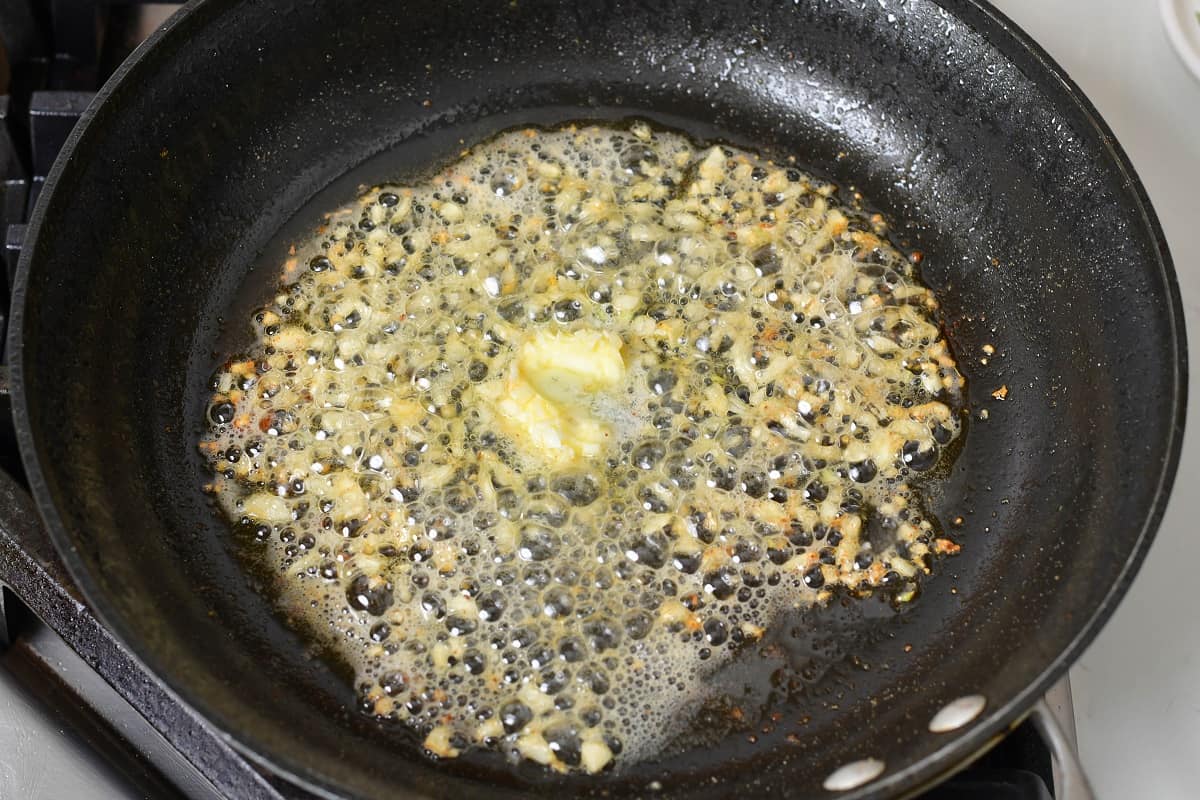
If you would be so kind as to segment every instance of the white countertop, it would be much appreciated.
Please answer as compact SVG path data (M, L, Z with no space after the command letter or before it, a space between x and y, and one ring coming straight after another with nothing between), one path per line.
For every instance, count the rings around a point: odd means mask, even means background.
M1122 605L1071 673L1082 761L1100 800L1171 800L1200 797L1200 627L1197 623L1196 567L1200 562L1200 486L1200 393L1193 381L1183 456L1165 519L1150 553ZM1155 0L995 0L996 5L1041 44L1093 101L1132 160L1158 213L1175 261L1190 336L1192 375L1200 374L1200 253L1194 245L1200 232L1200 86L1169 46Z
M1191 589L1200 555L1200 495L1195 482L1200 470L1200 391L1193 387L1189 416L1191 424L1174 493L1157 540L1122 606L1071 673L1082 759L1100 800L1173 800L1200 796L1200 624L1194 624L1199 596ZM1186 320L1192 336L1192 374L1200 374L1200 254L1190 246L1200 230L1200 86L1170 48L1154 0L995 0L997 6L1033 36L1084 90L1113 129L1142 178L1166 232L1182 288ZM67 797L123 797L118 780L80 755L80 746L0 672L0 738L20 752L0 768L0 796L45 800ZM69 764L78 761L78 768L47 769L48 764Z

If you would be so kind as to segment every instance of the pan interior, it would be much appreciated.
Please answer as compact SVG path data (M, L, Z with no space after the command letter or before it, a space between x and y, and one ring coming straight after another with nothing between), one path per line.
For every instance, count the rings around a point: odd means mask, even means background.
M127 643L181 695L271 762L323 786L365 795L504 795L523 791L633 794L657 782L661 795L724 795L731 779L771 792L806 785L815 796L825 777L848 760L871 757L885 761L884 781L910 786L936 773L931 757L951 741L926 730L933 713L958 696L981 693L997 713L1055 664L1136 558L1171 455L1180 392L1171 290L1142 197L1090 117L1035 57L974 6L914 1L899 9L836 3L747 9L734 4L408 4L402 14L383 0L324 3L297 15L279 4L199 3L132 68L95 114L40 208L36 243L26 258L18 380L36 494L57 510L51 528L88 596ZM938 292L976 413L933 505L943 521L962 516L962 549L903 614L875 601L835 604L777 632L779 658L795 665L795 697L769 717L703 748L599 778L550 778L494 768L486 759L441 765L396 755L414 747L404 729L376 724L354 710L352 688L277 616L254 576L242 569L224 523L198 489L204 476L195 446L206 389L226 327L273 278L280 247L310 226L315 205L351 197L358 183L405 177L511 125L633 116L762 151L789 153L849 191L860 191L896 225L898 240L925 253L923 279ZM725 674L731 685L769 691L772 666L759 661ZM959 743L960 756L1006 721L995 712Z

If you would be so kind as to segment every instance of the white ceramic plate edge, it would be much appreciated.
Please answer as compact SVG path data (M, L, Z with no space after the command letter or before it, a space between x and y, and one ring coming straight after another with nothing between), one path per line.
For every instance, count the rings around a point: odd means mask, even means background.
M1162 21L1172 45L1184 63L1196 78L1200 81L1200 0L1160 0L1159 7Z

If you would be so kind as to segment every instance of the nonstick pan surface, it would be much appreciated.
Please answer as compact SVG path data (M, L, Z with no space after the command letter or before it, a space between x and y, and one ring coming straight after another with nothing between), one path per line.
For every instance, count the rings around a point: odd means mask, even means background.
M1164 241L1140 184L1105 124L1056 65L991 7L966 0L883 2L389 2L370 0L313 3L201 0L176 17L113 76L76 130L39 200L18 276L10 354L22 453L45 521L72 574L103 619L163 681L254 758L322 794L360 796L505 797L524 793L714 797L743 792L823 797L827 778L848 762L870 758L883 764L877 778L840 797L904 794L946 774L1010 726L1072 661L1111 612L1139 565L1163 511L1179 453L1186 380L1180 300ZM944 521L962 515L961 555L943 562L917 602L899 613L882 601L840 602L797 618L777 634L781 651L807 678L751 729L659 761L596 777L546 777L480 759L436 764L418 756L408 733L355 712L352 686L281 620L200 489L205 477L195 444L226 321L269 286L282 242L311 226L320 201L349 199L358 183L412 175L499 130L519 124L637 117L774 153L786 153L864 197L896 223L897 241L926 253L921 272L942 301L947 332L969 382L972 414L961 452L935 493L934 509ZM984 714L953 733L931 734L929 720L946 704L968 694L986 698ZM981 365L984 343L998 354Z

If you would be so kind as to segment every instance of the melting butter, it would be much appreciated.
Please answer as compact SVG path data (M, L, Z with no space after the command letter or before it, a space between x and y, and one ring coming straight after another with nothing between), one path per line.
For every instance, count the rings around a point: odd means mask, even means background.
M583 329L570 332L538 331L523 342L512 365L504 377L480 387L480 395L487 400L500 428L514 443L519 454L536 462L563 465L580 458L597 458L613 440L612 427L589 412L594 396L620 384L625 374L620 337L613 333Z

